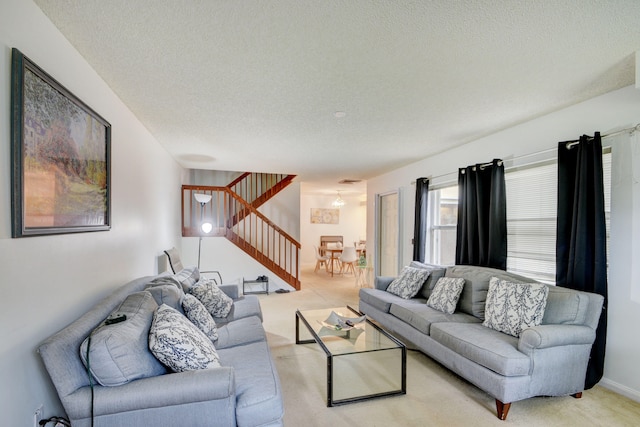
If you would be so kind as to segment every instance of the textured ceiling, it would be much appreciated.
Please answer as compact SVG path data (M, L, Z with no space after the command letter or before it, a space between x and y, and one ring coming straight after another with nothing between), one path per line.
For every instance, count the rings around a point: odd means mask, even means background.
M435 1L309 0L176 1L170 0L34 0L43 11L175 159L186 168L297 174L301 182L328 182L344 190L336 181L346 178L365 179L556 110L634 83L634 52L640 49L640 0Z

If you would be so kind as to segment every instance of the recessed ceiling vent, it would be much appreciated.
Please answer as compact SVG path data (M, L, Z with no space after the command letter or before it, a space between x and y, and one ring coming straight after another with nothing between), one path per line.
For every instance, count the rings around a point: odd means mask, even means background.
M352 184L361 182L363 180L355 179L344 179L338 182L341 184Z

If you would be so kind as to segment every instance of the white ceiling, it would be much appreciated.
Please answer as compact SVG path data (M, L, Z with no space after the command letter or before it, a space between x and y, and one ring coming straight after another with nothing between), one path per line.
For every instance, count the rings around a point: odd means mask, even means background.
M640 49L640 0L543 0L527 1L435 0L431 1L381 0L210 0L34 0L44 12L180 164L187 168L296 174L312 188L347 189L336 182L345 178L366 179L587 99L634 83L635 51Z

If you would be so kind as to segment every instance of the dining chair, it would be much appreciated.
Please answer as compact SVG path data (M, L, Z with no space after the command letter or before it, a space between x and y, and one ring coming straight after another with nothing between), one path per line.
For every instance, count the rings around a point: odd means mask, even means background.
M330 257L321 255L318 247L314 245L316 260L316 264L314 272L315 273L324 265L326 271L328 272L328 263L330 259Z
M358 259L356 248L350 246L348 247L344 247L341 254L339 259L341 264L340 268L340 272L343 273L343 269L344 270L348 271L351 270L355 277L356 272L355 271L356 263Z

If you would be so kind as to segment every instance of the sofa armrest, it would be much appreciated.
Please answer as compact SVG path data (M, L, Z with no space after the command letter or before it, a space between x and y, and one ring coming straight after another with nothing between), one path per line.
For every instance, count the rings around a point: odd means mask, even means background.
M386 291L388 287L395 278L396 277L384 276L376 276L374 280L374 288L377 289L381 290Z
M152 408L168 407L200 402L209 402L219 401L219 412L231 411L231 415L235 414L235 380L233 367L220 367L211 369L168 374L137 380L120 386L106 387L98 385L94 385L94 416L99 416ZM63 402L68 416L72 419L79 419L91 417L91 388L87 385L64 397Z
M234 285L229 284L225 285L219 285L218 287L228 296L234 300L237 300L239 297L239 289L237 285Z
M579 345L592 344L595 339L595 330L587 326L579 325L566 325L541 325L525 329L521 334L518 345L518 349L525 354L530 354L532 350L546 348L569 345Z

